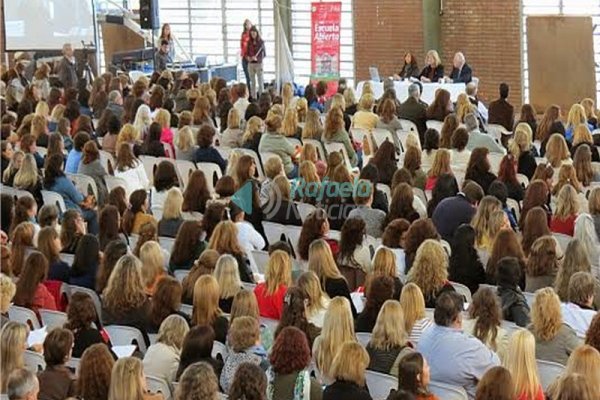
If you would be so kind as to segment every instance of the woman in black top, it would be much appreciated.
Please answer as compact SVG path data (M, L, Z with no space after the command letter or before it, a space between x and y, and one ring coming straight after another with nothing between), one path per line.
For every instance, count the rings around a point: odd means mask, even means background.
M388 204L388 200L384 193L381 190L377 189L377 185L379 182L379 175L378 168L374 165L368 164L363 167L360 173L360 179L365 179L371 182L373 186L374 190L373 197L373 201L370 208L378 209L387 213L389 205Z
M150 312L148 322L147 332L151 334L158 333L162 323L169 315L174 314L180 315L189 323L189 316L179 311L181 305L182 291L182 285L173 277L166 276L159 280L157 284L151 300Z
M191 328L184 339L181 352L179 366L176 375L177 382L181 375L189 365L199 362L205 362L212 366L216 376L219 378L223 365L223 360L218 358L216 359L211 356L215 338L215 334L212 327L205 325Z
M482 147L477 147L472 152L466 169L465 180L471 180L479 184L486 194L489 186L496 178L494 174L490 172L491 167L488 159L489 149Z
M65 327L73 332L74 336L74 343L72 353L72 357L76 358L80 358L85 350L92 345L98 343L106 343L99 330L101 326L93 300L88 294L81 292L75 292L71 296L67 310L67 320ZM92 327L93 322L96 327Z
M462 283L470 289L471 293L475 293L481 284L486 282L486 278L485 271L474 246L475 242L475 230L470 224L462 224L456 229L452 243L452 254L450 259L449 272L449 279L454 282Z
M141 148L141 154L149 156L160 157L166 157L165 150L163 144L160 140L162 132L162 128L160 124L155 122L150 125L148 133Z
M418 67L417 62L414 56L411 52L407 52L404 56L404 64L401 71L395 78L405 80L411 78L418 78L420 73Z
M279 175L273 180L269 195L269 199L264 208L266 221L288 225L297 226L302 226L302 221L296 205L290 198L290 192L291 190L289 180L284 175Z
M323 393L323 400L372 400L365 382L365 373L369 363L369 356L365 349L358 342L345 342L341 346L333 361L330 372L335 381L330 385L326 387Z
M369 164L377 167L379 175L379 182L390 186L391 184L392 178L397 169L396 150L394 144L386 140L378 149L373 157L370 161Z
M427 52L425 62L426 60L426 65L420 73L419 77L422 82L438 82L444 75L444 67L441 63L441 60L437 51L435 50L431 50Z
M500 164L498 178L498 180L504 183L507 189L507 196L510 198L520 202L523 200L525 190L522 185L518 182L516 174L515 165L515 159L511 154L507 154L509 155L504 156Z
M393 278L386 276L379 276L372 279L368 288L366 304L364 309L358 316L356 320L355 327L355 332L366 332L371 333L375 325L379 313L385 301L393 298L394 290L394 282Z

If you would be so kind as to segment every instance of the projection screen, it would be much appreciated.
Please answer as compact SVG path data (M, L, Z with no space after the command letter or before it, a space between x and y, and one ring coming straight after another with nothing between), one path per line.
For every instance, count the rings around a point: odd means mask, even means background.
M82 41L87 44L91 42L95 44L95 29L93 0L7 0L3 1L4 9L5 44L8 51L25 50L60 50L64 43L70 43L76 48L82 48Z

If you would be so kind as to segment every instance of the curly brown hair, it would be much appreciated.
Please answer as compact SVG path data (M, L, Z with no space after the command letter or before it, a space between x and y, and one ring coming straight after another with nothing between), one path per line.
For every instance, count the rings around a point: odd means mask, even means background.
M469 317L476 320L474 328L473 335L484 343L488 343L491 349L496 351L496 340L499 328L502 318L502 313L498 298L492 289L488 288L480 288L473 297L472 302L469 308Z
M93 322L98 323L98 317L93 300L88 294L81 292L75 292L71 296L67 310L67 321L64 326L68 329L75 332L75 331L89 328Z
M600 312L597 312L593 318L588 329L585 339L585 344L589 345L600 351Z
M322 232L323 226L327 220L327 215L325 211L321 209L318 209L309 214L309 215L303 223L300 236L298 242L298 251L302 260L308 260L310 244L315 240L320 238L323 236Z
M262 369L257 365L249 362L245 362L240 364L235 373L232 384L229 391L229 398L233 400L266 400L267 380L266 375Z
M405 219L400 218L392 221L387 225L383 233L382 238L382 244L387 247L394 249L395 248L401 248L405 238L403 237L410 227L410 222Z
M77 394L82 398L89 400L107 400L110 385L112 368L115 362L106 344L102 343L98 343L91 346L85 350L81 359L78 372L77 389Z
M309 347L306 335L299 329L293 326L287 326L280 331L276 338L270 353L269 361L275 373L285 375L305 369L310 364L311 358L311 351Z
M546 235L535 240L535 241L531 247L529 256L527 260L526 269L528 275L533 277L538 276L557 274L559 264L557 256L556 243L555 239L551 235Z

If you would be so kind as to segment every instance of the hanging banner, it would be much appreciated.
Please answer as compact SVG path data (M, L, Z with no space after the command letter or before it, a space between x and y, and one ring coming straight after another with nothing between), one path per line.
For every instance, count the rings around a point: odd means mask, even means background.
M340 38L341 30L340 26L341 18L341 2L315 2L311 4L311 73L311 80L313 84L319 81L326 81L328 84L328 91L326 96L329 97L336 93L338 82L340 75Z

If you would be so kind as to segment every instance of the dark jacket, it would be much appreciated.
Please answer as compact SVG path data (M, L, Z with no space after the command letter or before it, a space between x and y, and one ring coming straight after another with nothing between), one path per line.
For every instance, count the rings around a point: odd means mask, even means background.
M399 75L402 79L417 78L419 77L420 73L420 71L417 64L407 64L405 63L402 68L402 69L399 74Z
M426 308L435 308L436 301L438 297L442 294L446 292L454 292L455 290L453 286L448 282L447 282L433 295L429 295L425 296L425 304Z
M473 248L469 258L465 259L453 253L450 259L449 268L449 279L454 282L460 283L468 287L473 295L482 283L486 283L486 276L484 268L475 249Z
M148 318L150 310L150 303L147 299L141 306L136 309L125 310L121 312L115 313L108 309L103 304L102 311L102 320L105 325L121 325L134 327L141 331L147 348L151 344L147 333L145 329L148 323Z
M429 78L432 82L438 82L439 80L440 79L444 77L444 66L440 64L434 69L429 65L425 66L421 72L419 76L419 79L423 77Z
M264 220L267 221L287 225L298 226L302 226L302 221L296 205L294 202L289 201L285 200L281 200L278 204L278 208L269 210L265 208L264 213L265 217Z
M486 195L490 184L498 177L492 173L488 171L488 172L474 174L472 173L466 173L464 180L471 180L479 184L483 190Z
M73 275L73 271L71 268L71 274L69 280L69 284L88 288L94 291L95 287L95 282L98 269L98 264L90 266L87 273L82 275L77 276Z
M250 149L254 151L258 154L258 149L261 137L261 135L256 135L253 139L245 141L242 143L242 147L248 149Z
M339 278L335 279L326 279L323 285L323 289L331 299L338 296L345 297L350 303L351 308L353 317L357 317L357 312L350 295L350 291L347 283L344 278Z
M447 241L451 241L455 231L462 223L470 223L476 211L472 204L467 200L463 193L456 194L456 196L444 199L439 203L433 212L432 216L432 220L442 238Z
M47 280L54 280L69 283L70 279L70 266L65 262L60 259L49 264L48 275Z
M86 349L91 346L98 343L105 343L103 337L97 329L89 327L91 328L74 331L74 341L72 353L72 357L80 359Z
M63 366L49 366L42 372L38 374L39 385L40 391L38 397L41 400L61 400L76 395L76 379L66 366L62 365Z
M509 131L512 131L514 124L514 107L505 100L501 98L490 103L488 113L488 124L498 124L502 126Z
M399 346L395 346L388 350L376 349L369 344L365 346L370 358L368 369L374 371L379 372L385 374L390 374L393 366L396 360L401 352L405 347ZM410 343L408 345L407 347L410 347Z
M471 82L472 80L472 70L471 68L466 62L460 70L457 68L453 67L450 77L453 81L455 83L464 83L466 84Z
M71 62L64 56L60 61L57 70L58 75L59 79L62 83L65 89L75 87L77 86L78 81L75 62Z
M526 176L531 180L535 172L537 165L535 158L531 151L526 151L521 153L518 160L518 167L517 172Z
M177 234L179 228L184 221L182 218L174 219L161 219L158 224L158 235L168 237L175 238Z
M323 393L323 400L373 400L369 393L368 388L364 387L360 387L353 382L349 382L337 380L334 383L326 387Z
M377 209L386 212L384 213L388 213L389 209L389 205L388 200L385 195L382 191L375 188L373 199L373 202L371 206L373 209Z
M218 164L221 169L222 173L225 173L226 165L227 167L227 162L215 148L211 146L207 148L198 148L196 151L195 162L206 162Z
M510 198L519 201L519 202L523 200L524 196L524 191L525 191L522 185L518 183L514 184L516 183L505 182L505 184L507 188L508 198Z
M560 135L565 136L565 128L564 124L560 121L556 121L551 125L550 129L550 133L545 140L541 142L540 149L540 157L544 157L545 155L546 149L546 145L549 139L552 134L557 133L562 134ZM570 149L571 143L567 140L567 145Z
M401 104L400 108L398 113L401 119L406 119L412 121L417 127L417 129L422 143L423 141L424 135L427 128L426 125L427 118L426 115L426 106L421 103L415 98L409 96L405 102Z
M500 297L503 315L503 319L509 321L516 323L519 327L526 327L530 321L530 310L525 297L518 287L514 288L498 286L497 292L499 297Z
M164 157L166 156L164 148L162 142L155 141L150 143L148 144L150 145L142 145L140 149L140 154L143 155L151 156L156 157Z
M266 55L266 49L264 43L262 39L258 38L255 42L251 38L248 42L248 44L246 56L249 58L256 57L257 61L252 60L248 60L249 63L262 63L263 59Z

